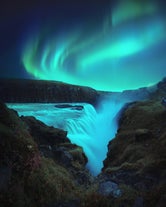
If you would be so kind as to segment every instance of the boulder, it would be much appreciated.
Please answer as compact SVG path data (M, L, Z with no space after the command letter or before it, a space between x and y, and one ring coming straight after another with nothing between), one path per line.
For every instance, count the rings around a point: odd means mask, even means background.
M102 196L107 196L111 195L116 198L120 197L122 195L122 191L120 189L117 184L111 181L106 181L101 183L100 182L98 190L99 194L104 195Z
M27 117L21 116L21 118L27 126L27 128L30 134L31 134L35 141L40 147L40 145L44 145L53 146L61 143L65 143L70 142L68 138L67 137L67 132L63 130L49 126L48 126L42 122L31 116L32 117Z

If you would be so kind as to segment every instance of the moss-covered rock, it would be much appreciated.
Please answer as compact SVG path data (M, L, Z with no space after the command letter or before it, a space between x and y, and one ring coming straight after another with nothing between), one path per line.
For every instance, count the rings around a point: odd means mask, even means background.
M76 145L71 143L67 137L67 132L63 131L63 130L48 126L33 117L21 117L21 118L24 122L29 132L34 139L38 146L40 152L42 156L53 159L53 160L61 166L66 167L74 177L76 182L82 185L88 185L92 182L92 177L88 171L85 167L88 161L88 160L82 148Z
M102 178L109 179L121 185L125 185L131 187L129 188L136 192L137 196L144 200L142 205L150 207L151 206L164 206L166 187L166 179L165 181L166 173L166 130L166 111L165 107L161 103L161 101L152 99L154 100L148 101L138 102L132 105L132 106L125 110L121 118L118 132L115 138L109 143L108 148L108 152L107 157L104 162L103 172L101 175Z
M71 171L64 167L62 163L58 162L57 159L45 158L41 152L40 147L40 142L45 145L48 144L52 147L60 147L60 144L69 144L69 140L66 136L66 133L61 130L50 128L41 123L38 131L31 133L30 127L18 117L16 112L7 108L4 104L0 103L0 169L0 202L3 207L13 206L20 207L28 206L35 207L39 207L48 205L52 203L54 204L58 202L68 202L75 198L79 199L82 189ZM76 146L68 147L68 149L73 155L73 161L85 165L86 160L84 163L80 158L79 152L75 153L74 152L77 148ZM37 122L32 117L29 121L31 120L33 124ZM82 149L80 147L80 153L83 153ZM32 137L32 133L37 136ZM40 135L42 139L37 139Z

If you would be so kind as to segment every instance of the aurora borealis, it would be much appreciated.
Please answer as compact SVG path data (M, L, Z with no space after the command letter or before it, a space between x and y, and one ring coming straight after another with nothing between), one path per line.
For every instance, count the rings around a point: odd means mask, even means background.
M127 89L134 89L141 87L148 86L158 82L165 76L166 42L166 30L165 0L102 0L97 1L93 0L86 1L66 0L41 0L40 3L36 0L31 1L17 1L12 5L4 2L0 9L2 16L1 20L0 37L0 60L1 72L0 77L28 78L54 80L80 85L92 87L99 90L110 91L121 91Z
M164 17L160 12L157 2L153 1L129 1L120 1L106 16L102 25L99 25L98 28L94 27L88 23L82 27L72 28L68 29L66 33L56 32L52 29L47 32L44 27L35 34L31 35L24 48L22 56L22 60L26 71L38 79L43 79L61 81L74 84L93 87L98 90L111 91L109 90L120 91L127 89L135 89L137 88L151 85L159 81L165 74L165 55L160 52L162 49L166 51L165 42L166 44L165 38L166 22ZM90 31L87 29L91 27Z

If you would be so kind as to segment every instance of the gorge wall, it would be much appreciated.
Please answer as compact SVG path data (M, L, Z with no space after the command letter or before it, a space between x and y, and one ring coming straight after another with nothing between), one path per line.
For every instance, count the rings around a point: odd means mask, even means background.
M93 89L88 87L84 87L66 84L61 82L51 81L32 80L22 79L1 79L0 82L0 97L1 101L11 103L11 102L26 103L46 103L67 102L86 102L91 104L94 105L96 104L99 97L99 93Z
M166 97L166 79L157 84L156 89L154 93L149 94L150 98L146 101L136 102L124 108L121 114L119 122L119 128L114 139L109 142L107 157L104 162L104 166L101 173L94 179L85 168L87 160L82 148L72 144L70 142L65 131L49 127L32 117L19 117L16 112L8 108L2 103L0 103L0 180L0 204L5 207L9 206L24 207L28 206L37 207L49 207L53 206L58 207L62 206L71 207L89 207L94 206L99 207L103 206L122 207L165 207L166 197L166 167L166 155L165 151L166 147L166 103L164 97Z
M86 87L68 84L62 82L52 81L39 80L21 79L0 79L0 101L8 103L56 103L65 102L63 103L75 102L79 103L82 102L89 103L96 107L99 101L105 99L112 97L115 100L120 101L129 102L147 99L153 95L156 90L160 89L162 84L166 82L165 79L158 84L151 87L145 87L135 90L126 90L122 92L113 92L97 91L89 87Z

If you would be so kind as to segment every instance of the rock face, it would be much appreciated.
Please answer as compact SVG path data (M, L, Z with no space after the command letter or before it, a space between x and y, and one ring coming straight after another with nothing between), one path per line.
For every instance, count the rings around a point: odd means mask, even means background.
M95 106L99 97L99 96L98 92L88 87L84 87L67 84L61 82L51 81L32 80L12 79L0 79L0 93L1 101L6 102L21 103L50 103L69 102L67 103L74 102L85 102L89 103Z
M123 110L118 114L119 120L119 128L115 138L108 144L108 152L107 157L104 161L104 166L100 175L96 178L92 178L89 173L85 168L87 160L82 148L71 143L67 137L67 132L62 130L47 126L33 117L18 117L17 112L7 108L5 104L0 103L0 205L4 207L12 206L19 207L25 207L29 206L34 207L93 207L161 207L165 207L166 199L166 108L162 101L166 96L166 79L158 84L156 90L152 93L148 94L149 100L138 102L134 102L125 106ZM62 107L71 107L69 104Z
M103 182L99 184L99 191L98 189L99 194L106 196L112 195L113 197L117 198L121 196L122 194L122 193L117 184L113 182L109 181L105 181L107 182Z
M87 163L87 159L81 147L71 144L65 131L46 126L46 125L32 117L25 117L19 118L16 112L7 108L3 103L0 103L0 202L2 207L13 206L19 207L30 206L34 207L57 206L61 206L75 203L79 206L84 187L89 185L91 182L91 177L85 168L85 164Z
M67 132L63 131L63 130L48 126L33 117L24 117L22 116L21 118L27 126L27 128L30 134L31 135L38 146L38 148L42 156L53 159L53 160L69 170L73 175L76 179L75 180L80 184L86 185L90 184L90 183L92 179L90 175L86 169L85 168L85 164L86 166L88 160L84 153L82 148L74 144L71 144L69 139L67 137Z
M148 207L152 206L156 207L161 207L165 205L166 199L166 129L166 108L162 105L159 93L156 100L153 95L153 98L152 100L134 103L134 104L124 111L120 120L120 125L116 137L109 143L108 148L108 152L107 157L104 162L104 167L99 179L105 180L117 183L119 185L124 187L124 193L128 187L128 192L135 192L132 199L135 206L144 206Z

